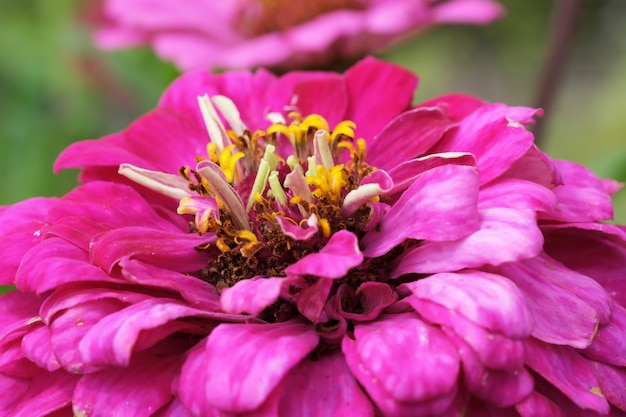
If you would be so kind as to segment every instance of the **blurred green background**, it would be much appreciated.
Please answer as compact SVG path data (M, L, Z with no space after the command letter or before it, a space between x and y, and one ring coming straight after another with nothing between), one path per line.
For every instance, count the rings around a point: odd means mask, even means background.
M76 171L52 175L52 164L57 154L70 143L87 138L96 138L124 128L131 121L154 106L161 92L178 73L171 64L160 62L147 48L105 54L91 46L89 29L80 19L87 0L3 0L0 20L0 204L9 204L36 195L61 195L75 185ZM437 27L392 49L380 56L410 68L422 78L417 100L453 91L470 93L491 101L505 102L514 105L534 105L541 66L547 52L547 39L551 24L552 0L503 0L508 17L488 27L453 26ZM626 181L626 0L597 0L586 2L573 49L562 77L562 89L554 106L547 115L544 150L555 158L572 160L585 164L599 175ZM616 220L626 224L626 190L616 195Z

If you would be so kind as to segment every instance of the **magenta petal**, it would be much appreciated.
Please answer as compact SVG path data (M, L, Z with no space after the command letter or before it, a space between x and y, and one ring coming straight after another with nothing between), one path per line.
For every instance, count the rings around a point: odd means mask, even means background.
M522 366L525 359L525 350L521 340L512 339L507 336L486 329L476 324L453 311L427 300L419 299L413 296L403 299L408 303L426 320L431 323L436 323L440 325L446 334L453 333L457 335L475 351L484 365L491 368L511 371ZM517 332L513 327L509 332Z
M176 233L161 231L146 227L126 227L105 233L96 238L92 244L90 255L91 261L109 273L123 257L131 257L155 265L180 272L191 272L201 270L206 264L206 255L194 248L207 243L207 237L193 234Z
M618 366L626 366L626 308L618 304L615 304L610 322L605 325L600 327L591 344L588 348L583 351L584 355L593 359Z
M292 239L302 241L306 241L313 237L318 232L318 228L315 224L315 221L311 222L311 219L306 223L308 227L304 229L302 226L294 224L289 221L284 217L276 214L275 218L284 234Z
M203 415L204 410L211 410L215 408L228 412L242 412L256 409L265 401L287 373L309 353L315 348L319 339L313 326L292 322L284 322L273 324L220 324L209 336L205 347L187 360L182 369L179 388L181 401L196 414Z
M358 324L355 329L356 341L347 337L343 339L342 348L348 366L353 374L379 408L387 415L406 417L429 415L440 415L454 405L459 367L459 357L455 347L439 330L424 323L412 315L401 315L369 324ZM394 358L403 357L402 366L397 366Z
M413 315L405 315L387 316L383 319L375 322L357 324L354 331L355 341L344 339L344 352L347 356L356 357L367 367L370 377L379 380L381 385L395 400L403 402L422 401L443 395L454 389L459 369L459 358L457 350L445 334L436 328L423 322ZM402 357L404 366L398 367L393 359ZM354 373L353 365L349 361L349 365ZM346 352L346 345L351 346Z
M532 145L534 138L522 125L531 121L533 115L541 115L542 111L524 107L509 107L503 104L486 104L461 120L458 129L452 132L434 148L435 152L455 151L460 152L471 152L476 156L481 185L487 183L502 174L517 160L525 154Z
M505 208L491 208L480 210L480 229L466 237L456 241L447 241L439 242L427 241L404 253L400 258L391 276L395 277L409 273L431 273L460 270L466 268L475 268L485 265L499 265L503 263L516 261L533 257L540 253L543 243L543 237L537 225L534 212L527 210L520 210Z
M626 411L626 369L622 367L615 367L601 363L595 362L592 365L593 371L598 381L601 392L609 401L609 402L623 411Z
M587 408L606 415L609 411L609 405L606 399L599 393L599 384L593 373L589 362L583 358L573 349L567 346L559 346L543 343L534 339L528 339L526 343L527 353L527 361L529 366L562 392L581 408Z
M507 279L497 275L475 271L455 274L451 273L441 273L413 282L404 285L418 298L441 305L488 329L516 338L528 337L534 326L533 317L527 306L523 295L516 286Z
M410 72L400 67L369 57L358 62L345 73L345 80L350 100L348 108L348 118L356 122L358 136L366 138L373 138L392 118L409 108L413 99L413 95L417 84L417 78ZM377 100L364 100L360 98L363 91L369 91ZM379 103L385 103L384 107L379 105Z
M53 351L51 341L51 331L49 327L45 326L41 326L36 329L29 332L22 338L22 348L25 355L40 367L50 372L57 371L61 366Z
M498 179L482 187L479 196L479 200L478 204L481 209L491 207L505 207L523 209L529 209L536 211L550 212L557 206L557 198L552 190L542 185L530 181L514 179Z
M224 311L228 313L237 314L245 313L254 315L259 313L277 300L280 294L281 288L285 279L272 277L271 278L259 277L249 279L245 279L238 282L232 287L222 289L221 297L221 304Z
M581 222L613 219L613 207L610 195L603 184L590 169L569 161L554 161L563 178L563 184L553 189L558 199L558 205L555 211L545 216L546 219L567 222Z
M459 337L455 337L454 340L459 349L463 366L463 373L465 382L468 390L473 394L481 398L498 407L508 407L514 405L522 400L532 392L534 387L533 378L527 370L522 366L513 370L496 370L485 367L470 347Z
M420 107L401 114L391 121L368 145L368 163L379 168L386 170L394 167L401 163L422 155L438 141L454 124L439 107Z
M476 207L478 192L478 178L476 170L472 167L449 165L432 169L422 174L402 195L380 222L380 231L369 231L361 241L365 257L377 257L386 253L394 247L408 238L440 241L445 240L457 240L479 229L479 215Z
M371 402L365 395L350 372L342 355L335 353L316 360L305 359L286 376L280 406L280 415L304 417L341 417L349 415L363 417L374 417L374 412Z
M548 343L565 344L579 348L586 348L591 342L596 333L599 322L605 322L610 318L611 310L611 299L603 288L593 280L589 278L567 269L546 257L542 257L531 260L502 265L500 269L502 274L508 277L525 293L528 306L533 313L536 322L533 336Z
M107 282L115 281L108 276L101 268L90 264L86 252L59 238L48 238L24 255L23 260L16 274L15 284L22 291L40 294L56 288L61 285L74 282L78 280L84 281Z
M553 402L541 394L533 391L527 398L517 404L515 408L522 417L566 417L562 409Z
M363 260L363 255L359 249L357 237L353 233L343 230L333 234L325 246L318 252L307 255L285 269L285 272L289 275L310 275L333 279L344 277L350 269L361 264Z
M359 312L355 313L350 311L342 311L340 315L346 319L356 321L367 321L376 319L385 308L397 301L398 295L388 284L377 282L365 282L359 286L355 295L358 299ZM343 308L342 302L341 298L337 298L338 303L337 308Z
M471 153L451 152L446 153L432 154L402 162L389 170L388 173L391 177L393 182L393 189L388 193L391 195L404 190L410 186L419 175L433 168L449 164L470 166L475 167L476 163L475 157Z
M228 318L228 316L218 313L207 312L182 305L175 300L154 298L146 300L109 315L101 320L90 329L80 341L79 348L83 358L88 363L98 365L109 365L126 366L130 362L132 354L145 349L153 345L173 333L195 327L193 324L179 319L190 317L196 317L208 319L215 317ZM210 328L210 322L205 324Z
M75 389L73 399L73 410L75 415L96 416L114 415L140 417L147 417L152 416L154 412L170 401L172 397L171 386L178 369L180 360L178 356L161 357L148 355L134 357L130 365L120 368L113 367L102 371L82 376Z
M105 317L123 308L124 304L116 300L106 299L102 299L94 302L82 304L68 310L54 319L50 325L51 333L51 344L56 357L61 365L67 370L71 372L80 373L94 370L100 368L86 363L77 347L84 336L93 326Z
M20 417L46 416L69 405L72 399L72 393L79 377L61 370L54 372L42 372L28 382L27 388L19 395L14 397L15 401L14 405L6 410L0 409L5 416ZM3 391L3 395L11 394L11 390L7 393Z
M303 289L297 296L297 307L299 312L305 317L315 324L327 321L327 318L323 311L327 300L333 285L333 280L324 278L320 278L316 283Z
M9 207L4 208L0 213L0 244L3 249L2 255L0 258L0 284L5 285L13 285L16 272L24 254L32 247L41 241L41 228L45 226L46 214L50 207L56 203L57 199L35 198L18 203Z

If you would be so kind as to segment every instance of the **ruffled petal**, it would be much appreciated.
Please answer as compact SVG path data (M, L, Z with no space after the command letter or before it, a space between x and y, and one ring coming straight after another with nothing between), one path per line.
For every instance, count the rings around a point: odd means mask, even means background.
M333 234L325 246L318 252L307 255L285 269L285 272L289 275L309 275L333 279L344 277L349 270L354 267L360 265L363 260L363 255L359 249L357 236L350 232L341 230Z
M360 242L366 257L381 256L408 238L439 241L444 240L456 240L478 230L480 221L476 205L478 193L478 178L475 169L471 167L450 165L435 168L424 173L406 190L381 221L379 230L369 231Z
M368 163L384 170L390 169L401 163L422 155L438 141L454 124L443 112L440 108L436 107L429 108L421 107L406 112L392 120L368 145Z
M350 415L366 417L374 417L374 410L372 404L363 392L348 368L342 354L335 353L321 358L317 360L305 359L285 377L283 392L280 402L280 415L289 416L312 417L340 417Z
M358 135L370 141L377 134L396 116L409 108L413 99L413 95L417 85L417 78L410 72L398 66L369 57L360 61L345 72L345 80L350 100L348 108L347 118L354 121L358 126ZM368 91L376 100L362 99L362 91ZM379 103L385 103L384 107L379 105Z
M526 343L528 365L568 397L581 408L593 410L602 415L609 413L609 405L606 399L601 393L598 381L592 371L591 365L570 347L547 344L533 339L528 339Z
M210 414L214 408L227 412L241 412L253 410L262 404L287 373L309 353L314 349L318 342L318 337L313 327L295 322L285 322L276 324L242 325L221 324L209 335L206 346L188 358L182 369L179 388L181 401L195 414Z
M113 367L102 371L82 376L75 389L72 401L75 415L102 417L114 415L124 415L142 417L152 416L156 411L171 400L172 396L171 388L172 382L178 370L180 359L178 355L165 357L149 355L135 356L132 362L127 366L120 368Z
M536 224L535 215L531 210L520 210L505 208L491 208L480 210L480 229L461 240L437 242L426 241L403 254L399 260L390 276L395 277L409 273L431 273L460 270L466 268L474 268L486 265L496 265L531 258L539 254L543 244L543 237Z

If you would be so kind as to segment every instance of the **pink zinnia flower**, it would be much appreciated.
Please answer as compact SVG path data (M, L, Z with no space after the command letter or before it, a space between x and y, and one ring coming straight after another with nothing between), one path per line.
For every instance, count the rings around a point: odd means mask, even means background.
M173 61L182 71L197 68L247 68L261 66L296 68L307 66L321 67L338 60L347 61L383 49L432 25L446 23L487 24L504 14L502 7L493 0L327 0L305 1L283 0L231 0L227 1L197 0L178 2L163 0L102 0L101 11L102 26L96 34L96 42L101 48L114 49L140 45L150 45L161 58Z
M212 74L205 71L188 73L168 88L157 108L121 132L102 139L74 144L59 157L56 168L80 167L84 184L60 199L31 199L0 210L1 283L17 285L17 290L1 297L0 378L0 414L13 416L56 415L103 416L575 416L624 415L626 370L626 292L626 229L600 222L612 217L611 195L620 186L568 161L552 161L534 146L532 134L524 128L540 110L486 103L470 96L448 95L411 107L416 78L403 69L368 58L344 73L300 72L277 77L265 71Z

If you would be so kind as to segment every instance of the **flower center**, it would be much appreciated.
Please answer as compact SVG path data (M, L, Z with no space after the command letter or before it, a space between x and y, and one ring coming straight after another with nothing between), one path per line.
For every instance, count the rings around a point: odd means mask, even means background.
M286 118L274 112L267 117L274 122L265 130L250 131L240 120L234 104L223 96L210 97L203 96L199 100L211 141L207 147L207 157L198 157L196 168L182 167L180 173L194 193L181 199L177 212L196 216L191 228L198 233L214 233L216 241L205 249L215 254L203 272L203 277L221 289L258 275L279 277L285 275L285 269L307 255L321 250L335 232L346 230L360 236L373 227L371 203L380 201L381 187L370 178L382 174L365 162L366 148L364 139L355 139L355 123L343 120L331 129L324 117L315 114L304 117L296 112L289 113ZM359 278L370 279L364 274L351 273L348 279L358 285ZM229 124L229 129L225 129L217 110Z
M313 1L299 0L256 0L254 4L246 5L242 10L240 20L243 31L251 37L267 33L283 31L298 25L309 21L323 14L343 9L350 10L359 10L363 8L360 0L317 0Z

